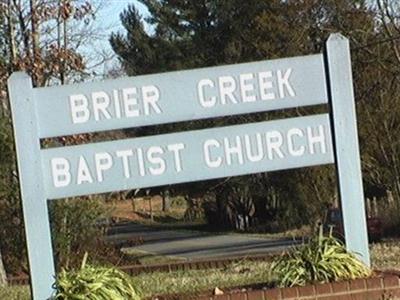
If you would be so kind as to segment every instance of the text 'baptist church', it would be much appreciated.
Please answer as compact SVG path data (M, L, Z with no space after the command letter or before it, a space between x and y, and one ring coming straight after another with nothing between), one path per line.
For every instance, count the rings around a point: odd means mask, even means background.
M108 177L118 175L118 178L134 180L138 177L190 172L193 160L197 161L204 168L214 169L219 168L230 168L234 169L245 164L251 165L261 163L266 164L275 160L284 160L313 155L323 155L327 153L327 138L326 133L328 129L321 125L302 128L293 127L287 130L281 130L259 131L242 135L233 135L217 138L210 137L195 144L180 138L177 134L174 143L155 144L150 146L132 147L124 147L114 151L95 151L88 155L78 155L71 159L60 157L51 158L51 168L54 187L65 187L71 184L82 185L102 182ZM118 171L111 173L112 168Z

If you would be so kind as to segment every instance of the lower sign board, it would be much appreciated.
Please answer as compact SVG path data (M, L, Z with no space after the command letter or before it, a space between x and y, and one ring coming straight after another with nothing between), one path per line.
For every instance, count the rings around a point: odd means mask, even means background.
M88 194L155 186L233 176L253 173L333 163L334 162L328 114L303 117L201 130L91 144L42 150L42 165L45 182L46 197L51 199Z

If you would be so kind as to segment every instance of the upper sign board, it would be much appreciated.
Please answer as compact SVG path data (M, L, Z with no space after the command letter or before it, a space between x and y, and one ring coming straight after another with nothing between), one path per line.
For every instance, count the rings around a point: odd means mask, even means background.
M42 138L151 125L233 115L326 103L328 99L323 58L321 54L315 55L232 65L125 78L100 82L40 88L34 89L34 96L38 119L39 137Z

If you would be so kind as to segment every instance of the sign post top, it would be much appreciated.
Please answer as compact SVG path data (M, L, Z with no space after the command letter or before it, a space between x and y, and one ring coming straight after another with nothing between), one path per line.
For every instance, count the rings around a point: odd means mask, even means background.
M331 34L330 34L328 38L327 43L334 42L348 42L348 38L343 35L340 33L333 33Z
M19 84L22 88L22 84L26 87L28 86L32 88L32 80L30 76L25 72L21 71L19 71L11 74L11 75L8 79L8 84L9 88L18 87ZM13 100L16 101L17 99ZM19 83L18 84L14 84L17 83Z

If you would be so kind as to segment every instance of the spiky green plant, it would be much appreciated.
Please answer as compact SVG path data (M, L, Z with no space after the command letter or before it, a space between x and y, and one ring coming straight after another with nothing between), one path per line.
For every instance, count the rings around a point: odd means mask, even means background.
M326 282L367 277L371 275L371 270L358 259L355 254L347 251L343 243L334 237L331 231L328 235L324 235L321 228L318 236L311 239L308 243L295 247L275 260L272 265L272 271L277 279L279 287L288 287L296 285L303 285L313 282Z
M54 286L56 290L55 300L136 300L140 300L140 297L138 293L132 285L130 277L126 274L114 268L102 267L95 267L86 264L87 255L85 255L80 269L76 271L70 271L62 270L56 280Z

